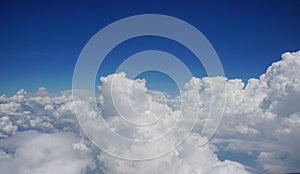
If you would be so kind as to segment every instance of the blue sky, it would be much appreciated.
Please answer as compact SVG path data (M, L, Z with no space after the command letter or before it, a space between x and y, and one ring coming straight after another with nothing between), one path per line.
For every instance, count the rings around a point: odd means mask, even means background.
M215 1L155 1L141 2L123 1L95 2L76 2L66 1L62 2L34 1L18 2L2 1L0 5L0 93L12 94L22 87L34 93L40 86L44 86L51 92L57 92L71 88L73 70L81 50L91 37L102 28L117 20L133 15L149 13L165 14L179 18L191 24L200 30L208 39L214 47L222 61L226 76L230 78L241 78L246 80L251 77L259 77L272 62L280 59L282 53L288 51L298 51L300 44L300 13L299 9L300 1ZM154 37L150 38L139 38L127 41L127 46L121 45L110 54L109 64L113 66L109 69L98 70L101 74L106 75L114 71L113 67L118 65L126 56L142 50L157 49L171 52L182 58L185 62L189 64L197 76L205 76L205 72L199 63L193 61L193 55L179 45L163 39ZM157 84L161 84L158 78L153 78L157 80Z

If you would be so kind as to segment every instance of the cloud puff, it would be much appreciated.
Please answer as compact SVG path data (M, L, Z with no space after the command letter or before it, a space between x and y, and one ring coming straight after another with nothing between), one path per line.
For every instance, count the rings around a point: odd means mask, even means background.
M13 135L15 134L18 127L14 125L13 124L9 119L9 117L5 116L3 117L1 117L0 120L0 137L8 137L9 135Z

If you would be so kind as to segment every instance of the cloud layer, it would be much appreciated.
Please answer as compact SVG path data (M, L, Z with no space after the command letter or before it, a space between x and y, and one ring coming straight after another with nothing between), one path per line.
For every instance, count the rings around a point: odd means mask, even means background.
M186 90L182 92L182 100L185 102L181 111L179 98L170 98L161 92L147 90L145 80L132 80L127 78L125 73L114 74L106 77L102 77L101 94L97 99L99 109L101 113L91 106L92 98L74 99L69 91L64 91L59 95L53 95L48 93L45 88L40 88L36 94L28 94L23 88L10 98L4 95L0 96L0 169L6 173L103 173L107 174L132 173L189 173L202 174L266 172L271 173L300 171L300 155L299 151L300 143L299 133L300 129L300 52L283 54L281 60L272 64L259 79L250 79L245 85L241 79L228 79L221 77L192 78L186 85ZM80 128L76 119L74 109L74 104L82 109L80 114L88 118L97 120L102 116L114 132L132 139L150 139L158 136L172 126L181 115L189 116L194 109L199 109L199 118L190 136L174 151L160 158L147 161L128 161L113 157L99 150L86 136ZM210 101L219 101L224 91L222 82L226 81L226 105L223 119L215 135L208 144L201 145L208 140L204 131L205 126L209 130L210 124L214 123L214 117L207 118L208 113L215 108L210 108ZM165 141L154 142L151 146L137 147L132 144L122 144L121 153L144 155L150 154L157 148L163 148L180 141L179 129L175 129ZM125 116L130 121L139 122L153 122L162 116L162 120L148 127L134 127L119 116ZM117 83L115 89L111 89L111 83ZM189 123L189 119L179 125L183 126ZM199 96L195 95L199 92Z

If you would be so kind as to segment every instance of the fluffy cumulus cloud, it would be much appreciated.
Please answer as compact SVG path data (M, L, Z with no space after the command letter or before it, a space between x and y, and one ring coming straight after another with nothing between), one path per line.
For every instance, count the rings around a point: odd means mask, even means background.
M9 117L5 116L4 116L0 118L0 129L2 132L0 135L2 137L7 137L7 136L15 134L17 129L17 126L13 125L12 123L9 119Z
M282 55L282 60L274 63L268 68L265 74L261 75L259 79L250 79L246 86L239 80L228 80L227 85L228 90L227 105L224 115L224 119L216 136L216 141L223 142L222 146L224 150L236 151L238 153L242 152L250 154L258 154L257 162L262 165L264 170L273 173L299 171L300 162L300 155L298 150L300 146L300 139L298 135L300 131L299 119L300 83L300 52L294 53L286 53Z
M300 155L299 151L300 143L300 104L300 52L283 54L281 60L272 64L263 75L256 79L251 79L245 84L241 79L228 79L221 77L192 78L186 85L186 90L182 92L182 98L170 98L165 94L158 91L151 91L146 88L146 81L141 79L133 80L127 78L125 73L114 74L101 78L100 96L96 98L98 109L92 107L93 98L74 98L69 91L64 91L59 95L49 94L45 88L40 88L37 93L31 94L22 89L10 98L4 95L0 96L0 165L1 173L89 173L119 174L132 173L218 174L245 173L279 173L300 171ZM123 160L109 155L100 150L91 142L80 128L75 115L74 105L79 108L79 115L87 118L96 120L102 117L114 132L131 139L149 139L157 137L175 124L183 115L187 118L166 138L162 141L158 141L149 146L137 147L132 144L120 144L121 154L129 154L146 156L152 153L157 147L163 149L179 141L181 132L186 131L181 127L190 124L192 111L199 109L198 119L189 137L173 151L161 157L144 161L133 161ZM208 138L202 129L212 122L213 118L207 118L208 114L217 108L210 108L212 101L216 102L216 106L222 106L222 94L224 94L224 81L226 88L226 101L223 119L211 141L207 142ZM134 126L126 121L131 121L135 123L156 123L146 126ZM84 91L80 92L85 95Z

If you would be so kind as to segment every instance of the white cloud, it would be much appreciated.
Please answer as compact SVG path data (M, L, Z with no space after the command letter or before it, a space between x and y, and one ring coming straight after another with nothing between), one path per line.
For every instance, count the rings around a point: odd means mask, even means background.
M18 129L18 127L14 125L13 124L9 119L9 117L5 116L3 117L1 117L0 120L0 137L8 137L9 135L13 135L15 134L17 129Z
M101 164L103 164L105 169L104 172L108 174L121 174L134 173L153 174L151 173L162 174L168 173L179 174L187 173L190 174L216 174L233 173L248 174L243 165L230 161L226 161L222 162L218 160L216 155L212 152L214 148L207 144L203 146L201 146L206 139L201 137L199 134L193 133L189 137L176 151L166 155L160 158L148 161L140 161L136 162L123 160L116 158L110 156L102 152L99 157Z
M300 162L300 155L297 150L300 146L300 139L296 132L300 132L300 125L298 125L300 93L300 51L295 53L286 53L282 55L283 60L273 63L259 79L250 79L245 87L240 80L227 80L227 107L224 114L223 121L216 135L216 138L225 139L230 139L227 147L231 151L242 152L246 152L250 151L261 154L267 153L268 154L272 152L273 155L260 155L256 158L266 171L271 172L283 172L299 171Z
M78 174L85 173L88 168L94 169L95 167L94 161L91 154L91 151L86 148L84 149L71 146L75 143L81 142L74 134L68 133L63 133L45 134L32 131L25 132L20 133L10 138L6 139L0 141L0 146L7 151L13 153L9 155L5 152L1 152L0 164L1 172L8 174L19 174L28 173L32 174L37 173L52 173L63 174L67 173L74 174Z
M0 113L3 114L14 114L20 106L21 105L15 102L8 102L10 103L6 103L0 104Z
M44 173L50 171L57 173L64 170L65 173L84 173L87 168L94 173L101 168L107 173L216 173L247 173L244 166L238 163L227 160L221 162L216 154L221 154L220 159L241 160L235 157L243 153L252 155L251 159L240 161L245 164L268 173L299 171L300 154L299 150L300 144L300 111L299 107L300 91L300 51L295 53L286 53L282 55L283 59L272 64L259 79L250 79L246 85L239 79L227 79L223 77L199 78L193 78L186 86L186 90L182 93L185 103L183 111L188 111L200 105L199 119L190 138L174 152L156 160L140 162L125 161L114 158L102 152L96 159L98 152L85 137L77 122L73 108L73 104L80 106L82 114L93 118L98 118L97 112L89 106L90 99L83 101L72 98L70 91L63 91L62 95L56 96L49 94L43 86L36 94L29 94L23 89L19 90L13 97L7 97L3 94L0 98L0 169L6 173L26 173L23 171ZM131 80L126 78L125 74L121 73L102 78L102 93L100 97L102 113L108 124L117 132L127 137L147 139L159 135L169 127L180 113L180 98L171 99L164 94L157 91L150 91L145 87L146 81L142 80ZM215 92L213 100L218 101L218 97L223 91L221 82L225 79L226 83L226 95L227 101L222 122L211 143L204 146L197 146L198 143L206 139L200 135L207 120L211 99L211 91ZM130 115L129 119L137 121L153 121L164 110L166 118L161 122L149 128L132 128L132 125L124 123L115 109L110 96L112 79L115 78L114 95L116 104L124 115ZM122 144L125 148L124 153L146 154L151 152L155 146L140 148L129 146ZM178 137L174 136L155 145L162 148L168 142L176 141ZM234 156L221 156L230 152ZM211 83L216 84L214 89L211 89ZM199 90L200 98L195 97ZM84 90L81 95L87 95ZM152 116L148 111L153 110ZM128 90L129 85L133 87ZM122 102L124 98L128 101ZM167 103L167 108L163 105Z

